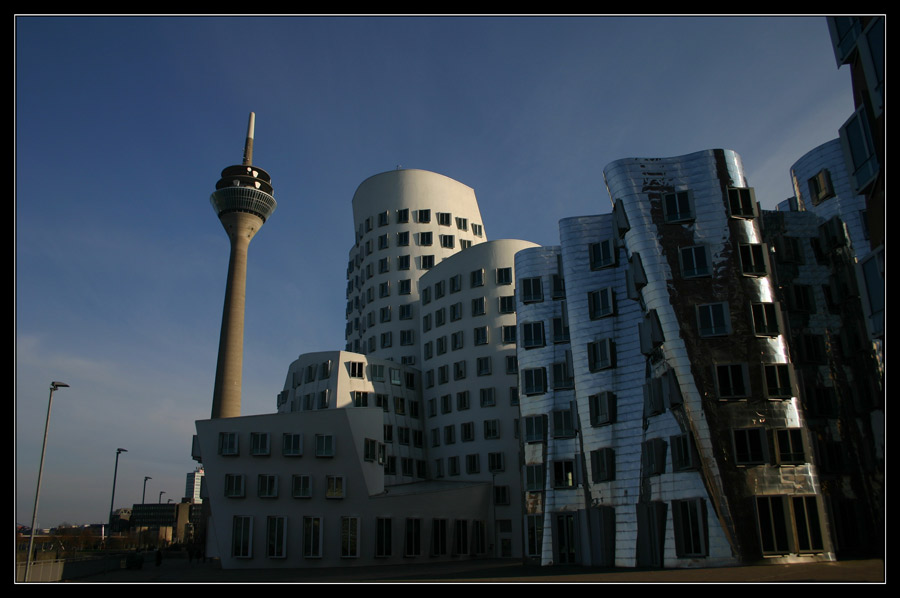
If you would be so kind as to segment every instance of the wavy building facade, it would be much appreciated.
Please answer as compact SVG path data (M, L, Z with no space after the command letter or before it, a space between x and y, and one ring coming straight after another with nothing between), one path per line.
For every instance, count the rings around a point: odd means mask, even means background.
M204 463L206 501L211 508L207 550L229 568L411 564L465 558L521 558L530 563L633 567L703 567L763 561L783 563L833 559L842 548L869 543L877 528L884 452L860 439L878 423L847 410L861 398L842 399L848 388L868 383L872 402L884 401L865 333L852 360L828 347L814 355L817 339L826 329L847 335L850 313L860 311L850 292L843 312L810 309L831 279L852 282L852 233L842 224L813 211L761 212L735 151L709 150L672 158L618 160L603 171L613 207L608 214L567 218L559 222L560 245L545 248L525 241L487 239L473 190L449 178L425 171L397 170L370 177L353 196L354 240L347 268L345 350L304 354L291 364L273 414L199 420L195 456ZM816 159L794 169L799 180L821 167ZM843 453L855 456L832 473L833 459ZM863 463L874 473L853 477L852 464ZM822 238L830 241L823 258L816 255Z

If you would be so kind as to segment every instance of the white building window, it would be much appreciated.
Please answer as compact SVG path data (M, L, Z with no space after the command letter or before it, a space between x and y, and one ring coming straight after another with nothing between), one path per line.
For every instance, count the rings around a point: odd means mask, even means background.
M302 451L303 447L302 440L302 434L298 433L283 433L283 443L282 454L285 456L302 456Z
M316 457L333 457L335 453L334 439L333 435L317 434L315 438L316 440Z
M252 558L252 535L253 519L249 516L239 516L237 515L233 517L232 534L232 549L231 553L233 558Z
M277 498L278 494L278 476L271 474L258 474L258 498Z
M287 521L286 517L280 516L267 516L266 541L266 556L269 558L285 558L286 554L287 538Z

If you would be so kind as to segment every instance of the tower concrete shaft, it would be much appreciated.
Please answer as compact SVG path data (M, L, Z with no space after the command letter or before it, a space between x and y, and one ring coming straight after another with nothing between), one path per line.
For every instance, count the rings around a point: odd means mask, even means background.
M264 170L251 165L255 119L255 115L251 112L242 165L225 167L210 200L222 224L229 236L231 247L224 305L211 418L239 417L241 413L241 397L244 319L246 299L246 276L249 243L275 209L276 205L269 175Z

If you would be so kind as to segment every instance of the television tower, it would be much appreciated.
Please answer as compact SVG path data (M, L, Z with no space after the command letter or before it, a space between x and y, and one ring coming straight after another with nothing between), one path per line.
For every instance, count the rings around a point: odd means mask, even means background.
M217 365L211 418L240 417L241 399L243 337L246 290L246 278L248 247L251 240L276 208L270 176L266 171L252 165L255 113L250 114L242 164L227 167L223 170L210 201L229 237L231 246Z

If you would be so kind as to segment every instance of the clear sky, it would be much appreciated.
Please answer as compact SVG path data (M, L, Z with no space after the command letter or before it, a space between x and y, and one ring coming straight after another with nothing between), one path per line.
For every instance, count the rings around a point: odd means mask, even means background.
M244 359L243 414L272 413L290 363L304 352L344 348L345 267L353 240L351 197L363 179L398 166L438 171L475 189L488 239L515 238L556 245L560 218L611 211L601 171L612 160L629 157L668 157L716 147L737 151L765 209L792 195L788 168L807 151L831 139L853 111L849 69L837 69L824 17L331 18L21 17L16 19L15 385L16 522L30 524L50 382L57 379L72 385L55 393L37 525L105 521L111 496L116 447L129 449L120 458L115 507L139 503L145 475L148 502L183 497L195 420L209 418L229 246L208 199L223 167L240 162L249 111L257 114L254 162L272 174L278 208L250 246Z

